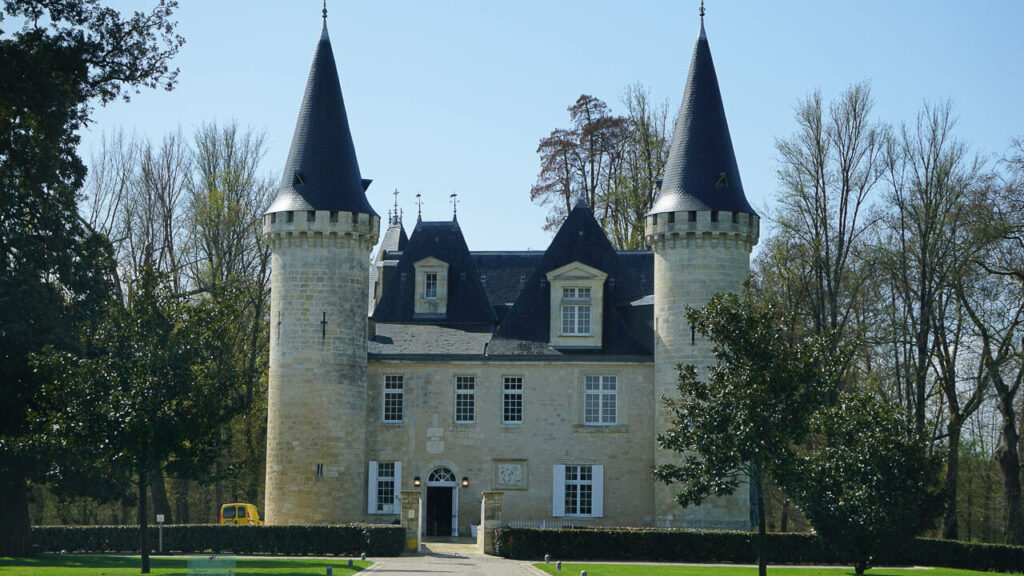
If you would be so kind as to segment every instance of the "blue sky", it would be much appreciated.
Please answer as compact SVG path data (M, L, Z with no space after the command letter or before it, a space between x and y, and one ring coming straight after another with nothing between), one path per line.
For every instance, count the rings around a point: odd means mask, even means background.
M537 142L554 128L568 125L567 107L582 93L594 95L621 112L621 91L632 82L646 86L657 101L668 99L672 117L678 108L699 23L697 0L521 0L508 2L456 0L328 0L329 28L362 174L374 180L368 199L382 216L391 207L396 187L409 231L415 220L415 194L423 194L425 220L450 219L449 193L459 193L459 220L471 250L545 249L551 236L542 230L545 209L529 202L529 191L538 174ZM793 109L798 100L817 88L829 99L854 82L869 80L876 100L875 118L891 122L912 121L923 103L952 99L959 122L956 133L975 153L996 159L1013 138L1024 135L1024 2L1005 0L970 2L904 0L843 2L816 0L707 0L706 26L746 193L757 211L769 209L777 187L774 140L794 132ZM170 93L145 91L127 104L117 102L96 112L92 126L83 133L82 152L87 159L103 132L120 128L156 139L179 126L188 133L205 122L234 122L267 134L266 172L276 174L283 168L321 24L319 0L180 0L179 31L187 41L175 63L181 70L178 89ZM109 4L131 10L148 2L120 0Z

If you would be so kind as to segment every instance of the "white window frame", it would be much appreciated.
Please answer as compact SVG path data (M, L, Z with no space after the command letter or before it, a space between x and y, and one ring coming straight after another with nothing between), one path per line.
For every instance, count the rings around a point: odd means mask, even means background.
M586 375L584 381L583 424L590 426L615 426L618 422L618 395L617 376L611 375Z
M503 381L502 406L502 424L522 424L524 419L524 378L520 376L504 376ZM518 411L518 419L510 419L509 414L514 411Z
M384 381L382 385L382 421L385 423L402 423L404 420L404 375L389 374L384 376ZM394 412L395 402L397 402L397 418L394 417ZM392 413L389 417L389 407Z
M369 461L368 499L368 513L377 515L384 514L398 514L401 509L400 499L402 468L402 463L397 461L388 462ZM379 502L379 495L389 482L393 495L392 502ZM381 475L381 466L393 463L393 476Z
M557 517L603 517L603 465L588 464L553 465L552 516ZM590 503L590 512L581 511L582 500L579 496L589 489ZM589 480L582 479L582 471L589 471ZM570 499L575 493L576 499Z
M561 335L566 336L590 336L592 332L592 291L590 287L576 286L562 287L561 321L562 325Z
M456 424L470 424L475 423L475 384L476 380L474 376L456 376L454 414ZM468 419L466 413L460 411L460 409L468 410Z
M437 300L438 296L438 272L424 272L424 292L423 296L424 300Z

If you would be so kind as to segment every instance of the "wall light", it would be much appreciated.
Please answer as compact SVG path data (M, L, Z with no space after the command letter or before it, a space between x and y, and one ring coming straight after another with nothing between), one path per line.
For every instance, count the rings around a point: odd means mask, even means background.
M464 476L462 479L461 483L464 488L469 486L470 483L468 477Z
M413 482L413 486L416 487L420 487L422 483L421 480L420 476L414 476Z

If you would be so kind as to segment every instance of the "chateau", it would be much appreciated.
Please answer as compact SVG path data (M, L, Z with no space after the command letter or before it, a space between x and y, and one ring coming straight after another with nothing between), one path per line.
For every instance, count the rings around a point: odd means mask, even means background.
M502 492L503 519L562 524L749 529L751 508L747 490L685 510L674 501L674 490L654 481L651 468L680 456L658 450L655 437L670 424L659 398L676 393L678 363L706 366L712 361L710 344L699 337L683 315L687 306L701 306L717 291L739 291L748 274L750 249L758 242L759 218L745 198L702 17L664 177L644 227L649 251L618 251L611 245L586 204L578 202L545 251L472 252L457 221L417 221L410 234L394 214L388 220L379 252L371 259L382 221L365 196L370 182L360 175L324 14L324 28L314 57L279 193L264 217L263 232L272 250L272 275L266 497L266 521L272 525L399 521L401 491L419 494L424 535L467 535L480 520L483 493Z

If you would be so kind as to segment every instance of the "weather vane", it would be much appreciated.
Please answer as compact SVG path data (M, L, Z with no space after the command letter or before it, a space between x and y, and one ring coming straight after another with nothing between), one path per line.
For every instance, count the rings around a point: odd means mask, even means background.
M458 202L457 195L458 194L453 192L450 196L452 202L453 208L453 220L457 215L457 204Z
M704 0L701 0L700 8L699 10L699 14L702 20L704 18L705 14Z
M418 222L422 220L422 201L421 194L417 192L416 197L416 201L418 206L418 210L417 219Z

